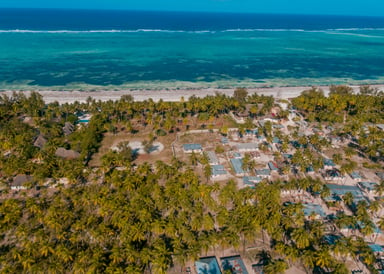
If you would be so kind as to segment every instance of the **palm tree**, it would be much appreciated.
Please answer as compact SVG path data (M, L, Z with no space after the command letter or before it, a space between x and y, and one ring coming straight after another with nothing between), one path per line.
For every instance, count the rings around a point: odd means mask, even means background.
M242 169L247 172L249 170L249 166L251 159L250 160L250 156L247 152L247 154L245 154L242 160Z
M333 259L332 258L327 247L325 247L315 251L314 256L315 264L320 267L323 268L329 268Z
M378 226L380 230L384 231L384 217L381 217L378 222Z
M272 274L285 273L285 272L288 268L288 264L283 260L282 259L279 259L275 260L271 260L271 262L265 266L263 268L264 273L268 274Z
M351 242L351 238L343 237L341 238L340 238L336 241L334 246L333 249L334 253L340 256L341 257L343 262L345 262L348 254L353 253L353 246Z
M381 208L381 203L377 200L375 200L371 202L369 206L369 210L371 214L375 217L377 217L377 213Z
M318 242L323 238L324 230L324 225L322 222L315 220L313 221L307 222L306 221L305 226L307 229L308 233L312 240Z
M311 186L311 179L309 177L305 177L305 178L300 179L297 181L299 190L301 190L301 192L304 196L304 192L308 190L307 189Z
M371 221L367 221L369 222L366 222L359 227L361 227L360 229L361 233L365 236L373 236L371 235L375 232L374 227L374 223Z
M352 156L356 154L356 152L353 148L349 147L346 147L344 150L345 156L346 154L347 159L351 159Z
M192 152L190 156L190 162L192 166L196 166L198 162L198 158L195 152Z
M225 247L232 246L236 251L239 247L240 245L240 240L238 234L229 230L230 229L224 229L220 235L220 237L219 242L223 249L221 250L224 252Z
M311 271L315 266L315 260L314 251L310 249L307 249L303 251L301 255L301 260L305 268L307 273L310 273Z
M205 165L204 168L204 175L206 178L207 182L208 182L210 177L212 174L212 169L210 165L208 164L209 165Z
M382 195L384 192L384 180L382 181L378 184L377 183L374 187L375 192L380 196L382 196Z
M354 216L350 216L344 214L344 213L342 214L338 214L337 218L335 222L338 228L341 229L347 228L352 230L354 233L357 228L357 224L356 217Z
M223 205L227 205L233 198L237 190L236 183L234 180L230 180L221 190L219 194L219 200L222 206Z
M310 237L308 233L305 229L301 227L301 228L295 228L291 234L292 241L293 240L298 248L303 249L309 246L310 244Z
M347 192L343 197L343 200L346 205L350 207L353 203L354 198L352 193L351 192Z
M289 176L289 175L291 172L291 166L289 165L284 165L282 169L282 173L283 173L286 180L288 180Z
M335 164L340 164L342 161L342 155L339 153L334 154L332 156L332 160L333 160Z
M353 170L355 170L357 166L357 163L353 161L349 160L349 162L341 165L340 169L341 173L345 174L353 172Z
M333 267L332 265L333 270L332 273L337 274L347 274L351 272L349 270L344 263L336 263Z
M261 251L257 253L256 258L258 259L258 263L262 265L267 265L271 263L272 259L271 255L269 254L271 253L263 249L262 251L261 249Z
M294 263L299 257L299 249L296 248L296 247L289 245L286 244L282 242L277 242L275 246L274 245L274 250L277 252L286 259L288 260L288 266L290 266L290 263Z
M324 198L322 199L329 197L331 195L331 191L330 191L329 187L328 187L325 185L324 185L320 193L321 198Z
M170 252L167 247L165 242L159 239L153 244L154 249L152 255L152 267L156 274L157 273L165 274L167 269L168 269L171 264L172 260Z
M358 202L356 211L355 213L358 220L364 222L368 220L370 220L369 215L367 211L368 203L364 200Z

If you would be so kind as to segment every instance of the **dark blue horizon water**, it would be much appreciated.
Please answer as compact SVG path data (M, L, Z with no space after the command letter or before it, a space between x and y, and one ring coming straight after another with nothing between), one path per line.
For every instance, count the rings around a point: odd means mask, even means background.
M82 10L60 9L0 9L0 30L75 30L79 31L84 30L126 30L149 29L196 31L204 30L217 31L232 29L290 29L313 30L343 29L364 28L384 28L384 17L352 16L318 15L266 14L238 13L189 12L143 11L115 10Z
M122 88L143 89L182 88L201 88L208 87L227 88L237 86L253 87L258 86L305 86L325 84L384 84L384 17L359 17L343 16L206 13L82 10L42 10L0 9L0 89L42 89L46 88L89 89Z

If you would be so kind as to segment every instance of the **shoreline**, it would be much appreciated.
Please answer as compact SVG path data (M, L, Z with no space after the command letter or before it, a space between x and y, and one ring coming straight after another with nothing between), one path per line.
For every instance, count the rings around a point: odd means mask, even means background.
M204 97L208 95L215 95L217 92L228 96L232 96L235 88L226 89L214 88L203 88L199 89L188 89L136 90L121 90L79 91L65 91L35 90L33 91L40 93L46 103L51 103L57 101L59 104L72 103L76 101L81 102L86 102L87 98L91 97L96 100L106 101L111 100L115 101L120 99L124 95L132 95L135 101L143 101L151 98L156 102L161 99L164 101L180 101L182 97L186 100L193 95L197 97ZM307 90L313 86L295 86L293 87L273 87L251 88L247 88L248 94L251 95L256 93L260 95L272 96L276 98L285 99L296 97L300 95L302 91ZM329 86L314 86L323 89L324 93L328 94L329 90ZM10 97L14 91L8 90L10 91L1 91L0 95L4 94ZM384 91L384 85L368 85L378 89ZM348 85L353 88L355 93L359 91L360 86L354 85ZM32 91L19 91L29 95Z

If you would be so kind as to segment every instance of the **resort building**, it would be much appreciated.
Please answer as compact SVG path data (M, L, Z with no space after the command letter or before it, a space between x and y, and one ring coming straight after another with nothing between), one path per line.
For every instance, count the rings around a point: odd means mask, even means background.
M211 165L219 165L219 160L216 155L215 152L211 151L207 151L206 154L208 158L210 166Z
M333 169L327 170L325 170L325 172L323 174L324 179L328 181L337 180L341 180L345 178L338 169L334 168Z
M236 176L244 176L245 174L245 172L242 167L242 159L235 158L231 158L233 159L230 159L230 161Z
M227 137L223 137L221 138L221 142L224 146L225 145L229 144L229 141Z
M244 176L243 179L243 183L245 186L249 186L252 187L259 183L264 179L258 176Z
M303 209L305 217L308 218L312 217L313 215L315 218L316 219L320 219L326 217L326 215L321 205L317 204L308 203L304 203L303 205Z
M303 190L295 189L281 189L281 195L284 196L289 196L293 197L301 195L303 195L304 191Z
M46 140L42 134L39 134L37 138L35 140L33 144L34 146L39 148L42 149L45 145L47 142L47 138Z
M221 271L218 263L216 257L213 256L211 257L200 258L197 262L196 260L195 264L197 274L219 274L223 273Z
M362 179L362 177L359 172L355 171L350 173L350 176L353 180L357 180L358 181Z
M199 144L184 144L183 147L183 151L186 153L202 153L203 149L201 145Z
M297 149L302 148L306 147L304 146L306 145L301 144L297 141L290 141L290 143L293 147Z
M75 128L73 124L69 122L65 122L64 127L62 129L65 136L67 136L74 132Z
M308 166L306 169L306 173L311 175L316 173L315 172L315 171L312 165Z
M92 115L90 114L84 114L80 116L78 116L78 120L77 123L80 124L88 124L92 117Z
M263 179L267 179L270 178L271 174L271 170L269 169L256 169L255 172L257 176Z
M233 117L236 122L236 123L240 124L244 124L249 116L249 113L246 109L245 111L239 112L237 112L233 113Z
M257 138L258 132L258 130L256 129L251 129L253 130L247 129L246 128L244 135L244 137L249 139L253 139Z
M376 172L376 175L381 179L379 180L384 180L384 172Z
M275 129L284 129L284 125L280 124L274 124L271 126Z
M325 158L323 159L324 169L332 169L336 166L334 162L330 159Z
M384 250L383 246L376 244L370 244L368 245L369 247L375 255L376 256L384 256Z
M377 128L383 131L384 131L384 124L377 124L377 126L376 124Z
M230 135L230 138L235 141L238 141L240 137L240 135L238 131L234 131L236 132L232 132Z
M285 160L291 160L293 156L293 154L285 153L283 153L282 156L283 156Z
M227 175L227 171L225 169L223 165L211 165L211 178L213 179L221 177Z
M341 142L342 144L342 140L341 137L337 136L329 136L328 138L332 146L338 146Z
M276 125L279 121L278 119L272 116L270 116L263 119L264 120L259 120L258 122L261 127L265 127L264 126L267 121L274 123L276 123Z
M382 232L373 222L372 226L373 232L368 235L365 236L377 237L381 235L382 233ZM358 221L357 220L357 224L360 230L364 229L366 225L364 222Z
M277 137L275 137L277 136L273 137L272 142L274 144L281 144L281 140Z
M352 194L353 198L353 203L356 204L360 201L364 200L367 201L362 192L357 186L344 185L332 184L327 184L325 185L329 188L331 195L329 196L334 198L332 199L337 199L334 197L339 197L341 201L342 199L342 198L345 194L349 192Z
M254 274L264 274L263 267L265 266L261 263L256 263L258 264L254 264L253 263L252 268Z
M236 146L238 151L241 152L250 152L257 151L258 149L258 144L256 143L239 143L241 144L237 144L237 146Z
M375 187L378 184L374 182L359 182L358 185L362 191L366 192L365 193L373 195L376 194Z
M266 137L263 135L258 135L257 138L258 142L262 142L266 140Z
M28 175L20 174L15 176L10 184L11 191L12 190L23 190L27 189L26 184L27 183L32 181L33 179L33 177Z
M229 152L229 157L237 159L242 159L243 158L241 154L238 152L231 152L230 154Z
M260 152L256 151L254 152L250 152L249 154L252 159L257 159L261 157L261 156Z
M276 163L271 161L269 163L268 161L268 166L271 171L279 171L279 169Z
M239 255L235 256L225 257L220 258L222 268L227 274L227 272L237 274L248 274L248 272L245 266L243 261Z
M343 238L339 235L331 234L327 234L322 237L322 238L327 244L331 245L335 245L340 238Z

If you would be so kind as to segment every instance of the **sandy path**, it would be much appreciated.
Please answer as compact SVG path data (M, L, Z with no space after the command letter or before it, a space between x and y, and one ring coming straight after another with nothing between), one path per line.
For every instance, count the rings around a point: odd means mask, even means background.
M169 90L130 90L108 91L96 91L92 92L82 91L48 91L44 90L39 92L43 97L46 103L57 101L61 104L66 103L71 103L75 101L85 102L88 97L92 97L97 100L105 101L110 100L118 100L123 95L132 95L136 101L142 101L151 98L155 101L159 101L161 99L165 101L178 101L183 97L186 101L190 96L194 95L198 97L203 97L209 95L213 95L217 92L231 96L233 95L234 89L218 89L211 88L207 89L191 89ZM259 88L247 89L249 94L258 93L258 94L271 95L277 98L282 98L284 99L298 96L302 91L311 88L309 87L275 87L271 88ZM12 95L12 91L2 91L0 94ZM384 91L384 85L379 85L375 86L372 86ZM321 86L325 93L328 93L329 89L327 86ZM351 86L356 92L359 90L359 86ZM24 92L28 95L28 91Z

